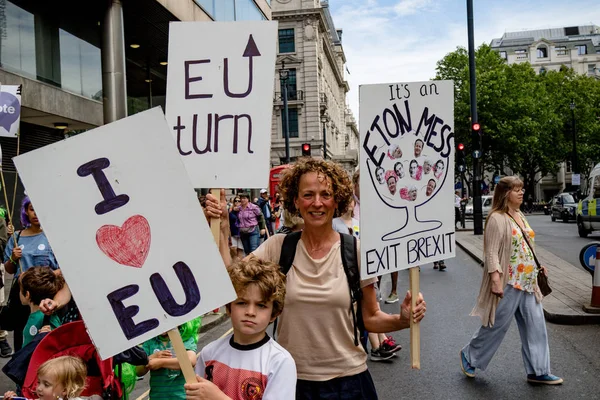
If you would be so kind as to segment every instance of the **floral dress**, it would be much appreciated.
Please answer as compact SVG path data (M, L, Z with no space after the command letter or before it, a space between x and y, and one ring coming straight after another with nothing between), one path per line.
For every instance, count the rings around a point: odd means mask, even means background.
M509 277L508 284L512 286L516 289L530 293L534 293L537 283L537 269L533 253L524 239L520 228L514 220L510 218L512 230L512 239L511 237L512 250L509 267ZM521 214L521 217L525 227L524 232L528 237L529 242L533 244L535 233Z

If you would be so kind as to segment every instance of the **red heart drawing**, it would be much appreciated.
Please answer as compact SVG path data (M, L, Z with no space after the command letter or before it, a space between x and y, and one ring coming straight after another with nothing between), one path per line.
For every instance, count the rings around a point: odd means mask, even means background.
M151 241L150 228L148 221L142 215L136 215L127 219L121 227L113 225L104 225L97 230L96 239L98 245L102 252L110 258L120 264L138 268L142 267L147 257Z

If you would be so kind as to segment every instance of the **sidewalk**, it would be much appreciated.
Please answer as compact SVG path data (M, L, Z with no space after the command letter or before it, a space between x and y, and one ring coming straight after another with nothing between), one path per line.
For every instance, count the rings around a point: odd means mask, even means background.
M600 314L586 313L582 306L590 304L592 288L592 277L589 273L578 268L549 252L538 245L536 252L541 264L547 267L549 274L549 284L554 291L543 300L544 313L547 321L560 324L576 325L585 324L600 324ZM472 231L456 231L456 244L482 265L483 247L483 235L474 235Z

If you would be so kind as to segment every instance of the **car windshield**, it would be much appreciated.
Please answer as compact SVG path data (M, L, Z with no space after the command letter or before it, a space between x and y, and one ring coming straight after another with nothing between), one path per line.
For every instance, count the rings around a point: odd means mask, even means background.
M563 203L567 204L568 203L575 203L575 201L572 195L568 194L566 194L562 196L563 200Z

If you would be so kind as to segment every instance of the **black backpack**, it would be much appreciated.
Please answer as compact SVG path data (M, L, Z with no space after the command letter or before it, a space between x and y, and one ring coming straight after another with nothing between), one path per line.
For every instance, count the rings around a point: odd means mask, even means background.
M362 299L362 291L360 285L360 274L358 266L357 249L356 237L348 234L340 233L340 237L341 243L340 248L344 270L347 278L351 300L350 307L353 319L354 335L355 347L360 343L367 352L367 333L364 326L361 307ZM281 272L286 275L292 266L295 255L298 242L302 231L288 233L284 239L281 251L279 263ZM274 336L277 329L277 320L274 321ZM356 303L356 313L354 306Z

